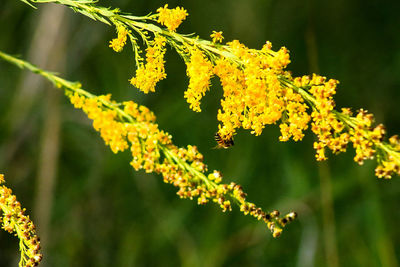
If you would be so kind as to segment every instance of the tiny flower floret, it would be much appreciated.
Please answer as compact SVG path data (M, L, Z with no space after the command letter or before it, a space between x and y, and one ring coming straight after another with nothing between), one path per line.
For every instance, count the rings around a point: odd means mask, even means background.
M211 37L213 42L215 43L220 42L221 44L224 38L222 34L224 32L220 31L213 31L213 33L209 36Z

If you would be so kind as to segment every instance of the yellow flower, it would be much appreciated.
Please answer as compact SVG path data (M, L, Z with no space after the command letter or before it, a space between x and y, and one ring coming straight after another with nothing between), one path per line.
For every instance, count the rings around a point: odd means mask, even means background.
M219 126L219 133L223 140L227 140L234 134L235 130L241 126L244 119L244 111L245 107L244 96L245 78L243 72L234 65L227 61L220 58L216 63L214 68L214 72L219 78L224 91L223 96L224 97L221 101L221 108L218 113L217 119L223 124Z
M125 126L121 123L116 121L117 115L116 111L108 110L103 110L102 105L102 101L109 101L110 95L98 97L99 98L87 98L80 96L76 93L70 95L71 102L77 107L83 109L85 113L87 113L89 118L93 120L93 126L100 134L106 144L110 146L111 150L115 153L126 150L128 148L128 144L126 140L125 140L127 133ZM79 105L76 105L78 98L79 100Z
M222 31L216 32L218 31L213 31L213 32L210 36L215 44L217 42L223 43L222 42L224 38L222 34L223 33Z
M29 216L25 215L25 209L22 208L20 203L17 201L16 196L12 194L12 190L3 185L0 185L0 208L2 212L0 219L3 229L10 233L14 233L20 240L19 244L21 255L19 266L37 266L40 262L42 258L42 254L40 252L40 241L36 233L35 227ZM0 174L0 184L5 182L3 174Z
M268 41L261 50L249 49L238 41L236 40L228 43L229 51L240 60L244 64L240 65L223 58L216 60L214 72L220 79L224 93L224 97L221 101L221 108L218 112L217 119L221 122L218 133L223 138L229 138L235 134L237 128L251 129L253 134L260 135L266 124L271 124L275 123L282 118L282 114L285 113L287 119L281 127L283 134L281 140L285 141L292 137L296 141L302 139L304 130L308 127L309 116L306 112L307 107L301 96L291 90L288 90L281 85L279 77L284 74L283 70L289 62L288 51L284 48L277 52L271 51L271 45Z
M164 62L165 64L164 57L166 51L165 47L166 41L165 37L158 35L153 39L152 46L149 46L146 50L146 65L140 64L136 72L136 76L130 79L130 83L145 93L151 92L155 91L156 84L160 81L166 78Z
M303 139L304 135L304 131L308 128L308 124L310 120L310 116L307 112L308 106L304 102L303 98L299 94L294 92L290 87L283 91L283 98L284 104L285 110L284 108L285 119L282 119L282 123L280 125L281 135L279 138L280 141L288 141L291 136L295 142Z
M400 175L400 168L398 164L392 159L390 159L386 161L382 161L377 167L375 170L375 173L378 178L382 178L383 177L387 179L391 178L391 177L393 173L398 173L396 174Z
M358 164L363 165L364 160L373 158L376 151L374 148L374 143L381 142L379 141L375 142L370 138L369 134L370 130L369 127L371 126L373 118L372 118L371 114L367 114L365 110L360 110L356 117L358 119L358 123L355 128L350 131L350 141L352 142L356 152L354 159Z
M179 7L177 7L174 9L168 9L168 4L167 4L163 7L159 7L161 8L157 9L158 15L158 22L163 25L167 27L170 31L175 31L179 26L182 22L188 15L187 11L183 8Z
M119 104L112 102L109 95L93 97L88 98L75 92L68 95L72 103L83 110L93 122L94 127L100 134L106 144L110 146L114 153L130 148L132 157L131 166L136 170L144 169L147 173L153 172L161 174L165 183L169 183L179 188L177 194L182 198L197 199L197 204L205 204L209 202L216 202L224 212L232 210L232 200L239 204L240 208L245 214L249 214L259 220L263 220L276 238L286 224L284 218L280 219L277 211L266 213L252 203L246 201L246 196L241 186L234 183L229 184L222 184L222 176L220 172L214 171L206 176L207 168L203 161L204 157L195 146L190 145L185 148L178 148L172 143L170 135L158 129L154 114L147 108L130 101Z
M200 101L205 94L208 89L209 91L210 81L213 74L213 66L211 62L207 58L199 49L193 48L190 52L190 59L187 65L187 74L189 78L189 85L187 90L185 91L184 96L187 100L190 105L190 107L193 111L200 112L201 110L200 105Z
M109 47L113 48L113 50L117 52L121 52L126 43L128 31L123 25L119 24L117 27L117 31L118 37L111 40L109 46Z

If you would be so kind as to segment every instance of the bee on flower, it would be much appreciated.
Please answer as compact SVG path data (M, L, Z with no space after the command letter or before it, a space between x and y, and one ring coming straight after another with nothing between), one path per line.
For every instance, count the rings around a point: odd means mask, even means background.
M214 148L222 148L227 149L233 146L234 144L234 142L233 138L234 137L224 138L217 132L214 136L216 141L218 145Z

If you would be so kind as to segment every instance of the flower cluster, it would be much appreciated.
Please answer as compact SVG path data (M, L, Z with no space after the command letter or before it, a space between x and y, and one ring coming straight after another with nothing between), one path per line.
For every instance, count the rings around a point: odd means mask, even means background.
M312 120L311 129L317 137L318 141L314 142L314 147L316 150L316 160L321 161L326 159L325 149L327 148L331 149L334 153L344 152L349 141L349 134L346 132L343 133L344 127L343 123L338 120L332 112L334 110L335 104L333 100L333 96L336 92L336 87L338 81L331 79L326 82L326 78L314 74L312 77L306 76L295 78L293 82L295 86L300 87L308 88L309 92L313 95L315 99L312 113L311 114Z
M400 168L399 164L400 158L400 141L398 135L395 135L389 138L389 144L381 144L381 148L390 152L386 153L388 154L382 153L378 160L379 164L375 170L376 175L380 178L384 177L385 178L390 178L395 173L400 176Z
M272 46L269 41L260 49L250 49L236 40L229 42L225 45L216 43L223 41L222 32L213 31L211 35L212 42L190 37L173 32L166 33L168 43L185 59L189 81L189 85L184 95L192 110L200 112L201 99L210 88L210 80L214 75L218 77L223 89L223 96L217 116L219 122L217 135L221 143L233 143L233 138L238 128L249 129L252 134L260 135L266 125L279 123L280 133L279 141L301 141L309 126L318 139L313 143L316 150L316 160L321 161L327 159L327 149L336 154L346 151L348 143L352 143L356 153L354 160L361 165L367 159L377 158L378 164L375 172L378 177L390 178L392 174L400 172L400 152L398 148L396 136L390 138L388 142L384 142L385 129L382 124L374 127L373 116L362 109L353 117L350 108L343 108L340 112L335 109L336 104L333 98L336 93L336 88L339 82L333 79L328 80L324 77L314 74L312 76L294 77L285 69L290 62L288 50L284 47L276 51L272 50ZM141 27L146 31L152 29ZM155 34L161 32L153 30ZM135 86L140 87L140 82Z
M235 133L237 128L251 129L253 134L257 135L261 134L266 124L272 124L277 122L285 112L291 117L291 125L292 133L296 129L305 127L295 125L296 121L301 122L293 117L291 110L298 108L294 103L296 100L302 102L301 97L296 97L294 91L290 92L282 88L278 78L284 73L284 69L289 62L288 52L284 47L277 52L272 51L270 43L266 43L261 50L249 49L238 41L234 40L228 44L227 48L240 63L233 61L228 58L220 58L215 62L214 73L219 77L224 93L221 103L221 108L218 112L217 118L221 123L219 126L219 134L224 138L231 138Z
M78 12L104 23L124 24L128 28L128 33L134 49L138 68L136 77L131 79L131 83L145 92L154 91L156 83L165 78L164 63L165 43L167 43L180 54L188 66L187 73L190 79L188 89L184 95L192 110L199 111L201 98L209 88L211 78L213 74L219 77L224 91L224 97L221 101L221 107L216 118L220 121L217 134L221 142L233 142L233 138L238 128L250 129L253 134L260 135L267 124L280 123L281 141L301 140L312 118L311 128L318 138L314 144L317 160L327 159L326 150L330 149L334 154L345 151L348 143L352 142L356 152L355 161L361 164L366 159L376 158L379 163L375 173L379 177L390 178L392 174L400 172L400 153L396 137L390 138L388 143L383 140L384 132L383 126L373 126L372 116L361 110L356 117L351 117L349 109L343 109L341 113L335 109L335 103L333 99L338 81L332 79L328 80L317 75L294 78L285 69L290 62L288 50L284 47L277 51L272 51L272 45L268 41L260 50L248 48L236 40L223 44L216 43L222 41L222 33L213 31L212 41L203 40L196 36L182 34L174 32L188 14L184 8L168 9L168 5L158 9L158 14L139 17L130 16L119 11L96 6L93 2L79 1L79 7L73 0L63 0L61 4L68 5ZM143 66L136 39L132 32L141 36L147 47L147 64ZM152 34L156 38L165 37L163 41L150 41ZM161 23L166 29L161 28L154 23ZM52 2L61 3L56 0L48 0Z
M190 52L190 59L187 65L187 74L189 78L189 85L187 90L185 91L184 96L189 104L192 110L197 112L201 112L200 101L205 94L208 89L209 91L210 81L213 74L213 67L211 63L204 55L199 49L193 48Z
M87 114L89 118L93 120L93 126L97 132L98 130L106 145L110 146L111 150L115 153L126 150L128 147L128 142L126 141L127 131L123 124L119 123L115 120L118 114L113 110L105 110L101 108L101 101L110 101L110 95L105 96L101 96L98 98L87 98L78 94L79 93L75 93L70 95L70 100L75 108L81 108Z
M311 79L309 76L298 77L293 80L293 85L298 89L302 88L311 94L308 98L312 105L312 110L311 116L313 121L311 129L316 135L318 139L314 144L316 151L316 159L319 161L327 159L326 152L327 147L335 154L346 151L348 143L352 143L356 154L353 160L361 165L368 159L373 159L377 154L378 164L375 173L380 178L384 177L389 178L395 173L400 174L400 149L397 136L392 136L389 140L389 144L383 141L386 132L384 126L381 124L374 126L374 116L361 108L353 118L350 108L342 108L341 112L335 111L335 104L333 97L336 92L336 87L339 82L333 79L327 81L325 77L319 76L314 74Z
M239 128L242 124L245 107L244 98L245 90L244 92L245 84L245 78L243 73L235 64L223 59L219 59L216 63L214 70L215 75L219 77L223 90L223 98L221 101L221 109L218 110L217 118L225 127L219 126L219 133L222 138L226 140L232 137L231 129Z
M158 82L166 78L165 68L164 63L165 48L166 40L164 36L157 35L151 43L146 50L146 64L140 63L136 72L136 76L130 79L130 83L146 93L155 91L155 87Z
M218 136L223 140L231 140L238 128L250 129L253 134L260 135L267 124L274 124L278 122L281 132L280 141L302 140L311 120L311 130L317 137L317 141L313 144L316 151L316 159L320 161L327 159L327 148L335 154L346 151L348 143L352 143L356 153L354 160L361 165L364 160L376 157L378 162L375 174L379 177L389 178L395 173L400 174L400 153L397 136L391 137L388 143L383 141L385 133L383 125L373 126L373 116L362 109L353 118L350 109L344 107L340 113L334 109L336 105L333 97L336 93L338 81L317 75L294 78L285 69L290 62L288 50L284 47L277 51L273 51L271 43L267 42L260 50L250 49L236 40L230 42L225 45L216 45L223 40L222 33L214 31L211 35L212 43L195 38L185 41L179 36L168 41L186 60L185 53L189 52L190 56L186 63L188 67L189 85L184 95L192 110L201 112L200 105L201 99L209 88L211 76L216 75L220 80L223 90L223 96L217 118L220 122L218 129Z
M373 124L373 115L368 113L362 109L361 109L356 116L357 123L355 128L350 131L351 135L350 139L356 152L354 159L354 161L361 165L363 164L364 160L373 158L376 151L374 148L374 145L381 142L383 139L385 132L383 125L378 125L373 131L374 135L372 139L369 133Z
M198 151L196 146L189 145L185 148L179 148L172 143L172 137L167 133L158 129L154 114L147 108L130 101L119 103L112 101L110 95L95 96L82 89L80 83L65 80L41 69L25 61L16 58L0 51L0 57L9 62L43 76L50 81L58 88L64 90L71 102L75 107L83 110L93 122L93 127L98 131L105 142L111 149L115 153L129 149L132 155L131 165L136 170L144 170L148 173L152 172L163 175L163 181L179 188L178 195L182 198L197 199L198 204L205 204L209 202L217 203L223 211L231 211L233 203L239 206L241 211L246 215L250 215L257 219L265 222L275 238L279 236L286 225L295 218L296 214L292 212L282 217L278 211L266 212L246 200L246 195L241 186L235 183L223 184L221 172L216 171L208 172L207 167L203 160L203 155Z
M285 47L273 52L271 43L267 42L260 50L251 49L242 44L237 39L225 45L216 45L223 40L222 32L213 31L211 35L213 42L206 43L191 39L193 42L185 41L185 37L179 36L179 41L171 37L178 36L174 31L178 25L187 14L185 10L180 8L168 9L167 5L158 10L158 21L170 30L170 36L161 37L164 32L160 30L154 31L155 38L151 41L146 32L154 28L144 28L145 33L137 30L143 25L137 24L135 29L142 37L148 45L146 49L146 64L141 63L140 54L135 55L140 58L137 63L138 67L135 77L130 80L131 84L146 93L155 91L155 87L158 82L166 77L164 63L165 46L167 42L185 59L187 67L186 73L189 78L189 84L184 96L193 111L200 112L201 99L210 88L210 81L214 74L219 77L224 92L217 118L220 122L218 133L222 140L230 140L235 134L238 128L250 129L254 135L260 135L266 124L273 124L282 118L281 129L282 135L280 139L285 142L291 138L296 141L301 140L304 135L303 131L307 129L310 118L306 111L307 107L302 97L292 89L282 86L280 76L288 76L284 69L290 62L288 51ZM214 49L210 52L210 48L224 50L218 54ZM134 43L135 51L140 51L136 43Z
M21 258L19 264L20 267L25 266L37 266L40 262L42 258L42 254L40 252L40 241L36 233L35 227L28 215L25 215L25 211L17 200L15 195L13 195L11 190L2 184L0 187L0 208L3 214L0 217L2 228L10 233L14 233L20 240L19 244L21 253ZM0 185L5 182L3 174L0 174Z
M249 49L238 41L234 40L225 47L236 59L246 64L239 64L235 61L224 57L210 57L198 47L189 47L190 55L187 63L187 74L189 78L189 85L184 95L192 110L199 112L201 99L209 88L211 79L214 74L219 78L224 92L217 118L221 122L218 133L222 139L227 140L235 134L237 128L251 129L253 134L260 135L266 124L272 124L281 119L283 112L288 116L287 124L291 124L284 131L286 140L291 136L296 140L300 140L302 136L302 131L306 129L309 118L305 111L306 107L301 96L291 90L282 87L279 80L279 75L285 74L283 70L289 62L288 52L284 47L277 52L272 51L270 43L266 44L261 50ZM213 38L220 38L218 33L214 32Z
M154 172L162 175L165 183L171 184L179 188L177 194L182 198L197 199L198 204L205 204L211 201L217 203L224 212L232 209L232 201L240 206L241 211L265 222L275 237L279 236L283 228L287 223L287 216L279 219L279 211L267 213L246 200L246 196L241 186L234 183L222 184L222 174L216 170L207 175L207 167L203 161L203 155L198 151L196 146L189 145L185 148L179 148L174 145L169 134L158 129L154 115L150 110L131 101L120 103L114 103L109 96L88 97L77 91L72 92L68 91L67 95L74 106L83 110L93 122L93 127L100 132L101 136L114 153L130 148L132 156L131 166L136 170L144 169L147 173Z
M128 30L121 24L118 24L117 28L117 32L118 36L110 41L109 47L111 47L114 51L119 52L121 52L126 43L127 39Z
M304 102L303 98L299 94L295 92L290 88L284 88L283 91L284 108L285 106L284 115L282 121L280 125L281 136L279 138L280 141L287 141L291 138L295 141L303 140L304 135L304 131L308 128L308 124L310 120L310 116L307 112L308 106Z
M179 26L182 22L188 15L187 11L183 8L179 7L177 7L174 9L170 9L168 8L168 4L167 4L163 7L161 7L157 10L158 14L158 22L163 25L167 27L170 31L175 31Z

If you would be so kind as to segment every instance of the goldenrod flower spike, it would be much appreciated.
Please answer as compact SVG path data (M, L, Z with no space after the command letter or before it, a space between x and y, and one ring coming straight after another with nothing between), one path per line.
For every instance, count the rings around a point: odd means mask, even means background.
M5 186L4 174L0 174L0 208L2 212L0 215L1 227L8 232L13 234L18 237L20 241L19 244L21 255L19 266L37 266L40 262L42 258L42 254L40 254L40 241L36 233L35 227L29 216L25 215L25 211L17 200L15 195L12 194L12 190Z
M91 18L109 24L109 21L122 23L143 39L146 46L146 66L137 59L137 72L131 83L145 92L154 91L156 83L166 77L163 66L163 47L155 46L150 36L166 38L166 42L184 59L187 66L187 74L190 79L188 88L184 95L192 110L199 112L201 99L209 88L209 81L213 74L219 77L224 92L217 118L220 122L218 129L218 136L227 141L235 135L238 128L250 129L252 134L260 135L266 125L278 123L281 131L280 141L301 141L305 131L309 126L318 139L314 144L317 160L326 160L328 148L335 154L346 151L347 143L352 142L356 152L354 160L361 165L365 159L377 158L376 176L390 178L393 174L400 174L400 151L395 142L384 142L385 131L383 125L373 126L373 116L362 109L354 118L346 109L341 112L335 110L334 96L336 92L337 80L327 78L318 75L298 77L293 77L285 68L290 63L289 52L285 47L273 52L271 42L266 42L262 49L250 49L236 40L223 45L215 43L221 40L222 34L214 31L212 35L213 41L203 40L195 36L180 34L174 31L188 14L183 8L168 9L168 5L158 9L158 14L141 17L122 14L118 11L96 6L93 1L83 0L45 0L66 5ZM140 57L140 50L133 35L128 32L136 57ZM157 21L168 28L157 27ZM30 0L31 3L42 2L38 0Z
M326 149L329 148L335 154L346 151L348 142L352 142L356 153L354 159L358 164L362 165L365 159L370 159L377 158L378 165L375 170L375 173L378 178L390 178L394 174L400 175L400 148L396 143L397 136L389 137L389 143L383 141L386 132L384 126L381 124L374 126L374 116L361 108L353 118L350 108L343 108L341 112L335 111L335 103L333 99L338 81L333 79L326 81L326 78L314 74L312 77L305 76L293 79L293 84L287 85L299 91L303 97L309 101L313 109L311 116L313 117L312 130L318 137L318 141L314 143L314 147L317 151L316 156L317 160L326 160Z
M22 68L26 68L44 77L55 84L59 88L63 89L75 107L83 110L93 122L93 126L114 153L129 149L132 156L131 166L136 170L144 169L147 173L154 172L162 175L164 182L169 183L179 188L177 194L182 198L197 199L197 204L205 204L209 202L217 203L224 212L232 210L232 204L236 204L245 215L249 214L259 220L264 221L275 237L279 236L283 228L288 223L280 217L278 211L267 213L246 200L246 195L240 185L233 183L223 185L221 172L216 171L208 172L207 167L203 161L203 155L198 151L196 146L189 145L185 148L179 148L172 143L172 137L167 133L158 129L155 116L147 107L141 106L131 101L116 103L111 100L111 95L95 96L82 89L80 84L71 82L58 77L53 74L40 69L29 63L1 52L0 57Z

